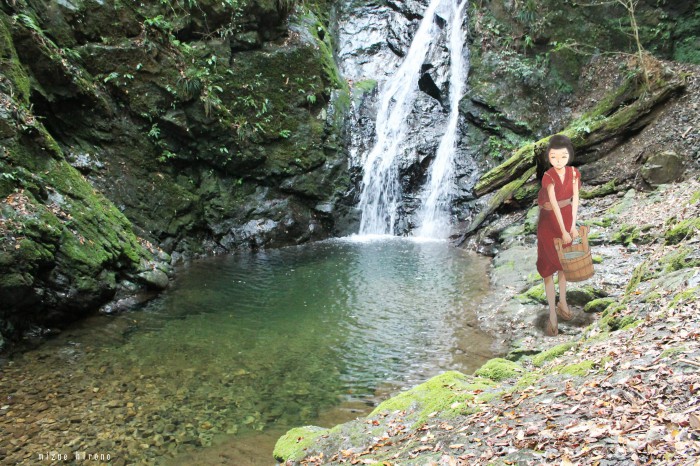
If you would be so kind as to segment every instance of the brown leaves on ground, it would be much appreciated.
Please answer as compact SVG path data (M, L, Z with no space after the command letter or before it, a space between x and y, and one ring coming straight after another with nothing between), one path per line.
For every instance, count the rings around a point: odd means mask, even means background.
M410 412L397 412L366 420L368 431L382 426L385 432L363 447L343 450L334 455L307 457L301 464L460 465L488 464L495 461L506 464L582 464L591 465L630 464L694 464L700 456L700 309L697 297L686 302L657 301L652 304L640 304L645 318L636 328L618 333L616 337L580 344L542 367L541 378L529 386L516 386L517 380L500 385L500 397L480 405L481 411L475 414L442 420L439 414L417 429L411 429ZM591 371L583 377L566 375L562 367L582 361L595 361Z

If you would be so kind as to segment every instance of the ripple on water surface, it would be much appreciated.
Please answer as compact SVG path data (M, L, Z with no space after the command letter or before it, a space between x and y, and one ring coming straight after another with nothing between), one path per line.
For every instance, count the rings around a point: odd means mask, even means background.
M110 405L108 414L91 419L93 432L107 431L113 433L108 440L82 432L80 422L70 426L81 439L75 449L105 447L129 462L137 458L164 458L211 445L218 434L237 434L250 440L252 434L275 426L280 429L302 424L343 422L350 414L337 410L337 405L358 408L353 414L362 415L386 394L415 385L444 370L454 369L469 372L491 356L488 339L474 329L476 321L472 304L487 290L486 260L444 243L390 238L377 239L351 238L282 249L214 258L192 263L180 271L172 289L140 311L96 320L105 333L84 323L52 343L19 359L10 367L17 375L57 359L70 364L75 374L61 382L94 400L92 411ZM63 409L74 416L86 409L85 396L78 395ZM36 451L53 448L39 432L28 440ZM270 463L271 450L260 451L260 464ZM54 418L66 413L56 412L47 415ZM3 389L12 388L5 378Z

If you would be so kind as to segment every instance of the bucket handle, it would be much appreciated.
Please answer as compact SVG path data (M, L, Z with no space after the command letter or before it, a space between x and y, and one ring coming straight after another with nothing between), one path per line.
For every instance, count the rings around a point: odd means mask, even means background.
M590 227L586 225L582 225L578 227L579 234L579 238L573 240L572 244L576 244L576 240L578 239L583 245L584 250L589 250L588 235L590 231ZM554 242L555 248L558 253L562 253L562 249L567 249L562 247L562 238L554 238Z

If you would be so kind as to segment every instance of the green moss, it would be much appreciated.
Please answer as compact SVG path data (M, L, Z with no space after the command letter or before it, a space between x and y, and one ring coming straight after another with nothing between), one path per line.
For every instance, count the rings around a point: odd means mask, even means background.
M650 262L644 261L634 269L634 270L625 291L625 296L628 296L635 291L641 282L650 276Z
M604 260L602 256L598 255L592 255L592 260L593 264L602 264Z
M607 215L601 218L595 219L583 223L585 224L599 226L604 228L608 228L613 225L616 220L616 216L612 215Z
M603 197L617 192L619 190L616 186L616 180L614 179L604 184L597 186L593 188L587 189L585 188L581 189L580 196L583 199L591 199L599 197Z
M524 293L517 295L516 298L523 302L532 302L532 301L543 304L547 304L547 299L543 282L536 285L530 288Z
M543 352L537 355L532 358L532 362L535 366L539 367L543 366L546 362L551 360L565 353L576 345L574 342L566 342Z
M690 204L693 205L699 202L700 202L700 190L698 190L692 195L689 201Z
M624 330L632 328L638 325L642 321L633 316L626 316L615 322L616 326L611 326L611 330Z
M623 304L619 303L614 303L610 305L602 312L602 317L614 316L623 311L627 309L627 306Z
M636 317L631 315L619 316L618 314L622 311L628 309L623 305L616 305L614 304L610 306L603 312L602 317L598 323L600 330L611 332L630 328L636 325L640 322Z
M700 218L690 218L680 222L670 230L666 232L665 236L666 244L677 244L692 237L697 234L700 229Z
M587 303L584 307L584 312L589 313L598 313L602 312L612 304L616 302L614 298L603 298L595 299Z
M693 250L689 247L683 247L675 251L660 259L660 263L664 266L664 272L668 273L686 268L695 267L700 266L700 259L693 257L692 254Z
M555 372L560 374L567 375L582 377L587 375L596 365L596 361L586 360L580 362L572 364L554 367L546 372L554 373Z
M523 367L519 364L502 358L495 358L490 360L475 371L474 375L495 381L499 381L511 378L524 371Z
M644 303L648 303L653 302L659 300L663 296L658 292L656 290L645 295L641 301L642 302Z
M671 358L676 355L679 354L683 354L686 350L687 352L687 347L685 346L682 346L678 347L668 347L660 354L659 358Z
M429 380L380 404L370 415L370 417L383 413L407 410L414 410L407 417L414 419L416 424L426 422L429 414L437 412L449 417L464 413L464 401L474 399L477 391L482 391L496 384L490 379L470 377L455 371L448 371ZM462 406L452 407L456 403Z
M19 60L6 19L8 17L4 14L0 14L0 73L9 79L14 89L13 90L16 94L15 98L25 106L29 106L29 99L31 92L31 85L28 75ZM9 94L13 93L9 90L5 91Z
M532 386L536 386L538 381L540 380L542 376L540 372L530 371L522 375L513 386L513 390L517 392Z
M374 79L368 79L359 81L353 83L353 90L356 89L363 93L367 93L372 92L376 89L378 82Z
M669 304L669 308L675 308L678 306L697 301L697 298L700 293L700 287L695 287L683 291L675 295Z
M273 452L274 459L284 464L287 461L298 461L304 458L307 454L307 449L313 445L319 437L328 432L328 429L312 426L296 427L290 430L284 435L277 440Z
M623 225L617 232L612 235L611 240L612 243L616 243L623 244L627 246L637 241L639 237L640 233L639 228L634 225Z

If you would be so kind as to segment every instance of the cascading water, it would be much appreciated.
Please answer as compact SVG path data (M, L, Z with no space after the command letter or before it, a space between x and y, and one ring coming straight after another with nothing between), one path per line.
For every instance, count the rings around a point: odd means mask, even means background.
M459 118L459 102L463 94L468 70L468 63L465 59L463 51L463 40L461 28L463 12L468 0L462 0L461 4L455 4L450 27L448 47L450 51L450 58L449 103L450 112L446 131L441 139L435 158L430 168L427 182L421 200L421 207L417 216L420 227L416 230L415 236L437 238L446 238L450 232L450 205L452 198L451 193L454 171L454 157Z
M395 234L397 222L404 198L399 177L399 157L414 148L406 146L407 136L420 130L408 126L410 112L414 111L419 93L419 80L429 53L441 45L436 39L441 32L436 20L436 11L441 8L450 10L444 15L449 17L449 39L445 45L450 53L449 105L450 113L424 188L420 197L421 206L416 211L417 236L445 238L449 232L449 210L451 186L453 182L453 162L459 118L458 107L459 100L462 96L466 74L466 62L463 52L461 26L466 0L457 5L443 0L432 0L425 12L404 60L393 75L380 85L375 126L375 144L362 158L363 175L359 205L361 216L359 235L376 234Z
M376 123L376 143L363 161L364 171L359 206L361 214L360 234L393 234L397 217L397 210L401 202L401 192L396 161L399 145L403 140L407 131L406 118L414 103L421 67L426 58L435 28L434 19L435 11L442 0L432 0L425 13L408 52L406 58L380 94Z

